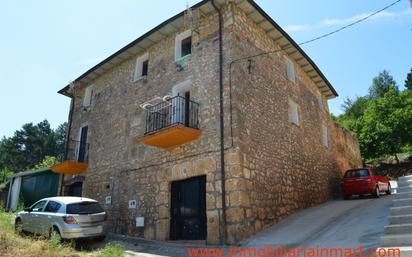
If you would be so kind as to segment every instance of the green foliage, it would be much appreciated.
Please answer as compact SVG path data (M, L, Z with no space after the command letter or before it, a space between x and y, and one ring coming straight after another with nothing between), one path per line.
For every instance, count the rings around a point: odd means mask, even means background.
M116 244L108 243L104 248L100 250L97 256L100 257L119 257L124 256L125 248L122 246L118 244Z
M373 99L377 99L381 98L389 91L391 87L395 87L398 91L395 80L393 78L387 70L382 70L384 71L380 72L378 76L373 79L373 81L372 85L369 89L369 98Z
M4 169L0 170L0 184L7 182L12 175L13 173L12 171L6 168L2 168Z
M405 85L406 89L411 90L412 90L412 68L409 73L408 72L407 77L405 81Z
M31 169L36 170L43 168L50 167L58 163L58 158L57 158L54 156L45 156L45 159L44 157L43 161L36 165Z
M0 170L6 169L15 172L22 171L35 166L44 161L45 156L54 156L56 157L64 155L64 144L67 124L65 123L61 125L55 130L51 129L47 119L35 125L31 123L23 125L22 129L15 131L14 135L8 138L3 138L0 142Z
M59 234L54 229L51 233L49 238L48 239L49 244L53 246L54 247L60 247L61 243L61 238Z
M337 120L340 124L358 135L362 155L364 159L371 159L389 155L393 156L398 160L397 154L403 152L408 151L408 146L412 145L412 90L405 90L400 92L395 82L389 72L383 71L378 76L373 79L373 83L369 90L369 96L358 97L354 100L346 99L343 105L344 114L337 117Z

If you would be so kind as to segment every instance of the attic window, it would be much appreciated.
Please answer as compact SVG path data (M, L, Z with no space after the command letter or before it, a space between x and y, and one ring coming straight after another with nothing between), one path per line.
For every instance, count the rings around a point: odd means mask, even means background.
M183 57L187 55L191 54L192 42L191 36L187 38L183 40L182 39L181 48L181 53L182 51L181 57Z
M296 82L295 66L294 64L289 58L285 57L287 77L290 81L295 82Z
M93 89L93 87L92 86L88 86L85 90L83 101L83 106L86 107L90 106L92 101Z
M187 31L181 33L176 36L175 41L175 59L176 61L182 58L191 54L192 52L192 35L191 30L187 30Z
M148 57L148 53L145 53L145 54L137 58L136 63L135 73L134 78L135 81L139 80L144 77L148 75L149 61Z

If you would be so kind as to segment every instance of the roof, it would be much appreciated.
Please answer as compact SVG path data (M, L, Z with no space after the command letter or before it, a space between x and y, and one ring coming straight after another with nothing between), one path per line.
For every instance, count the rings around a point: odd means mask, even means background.
M31 175L37 174L49 171L51 171L51 168L49 167L44 167L46 168L42 168L37 170L32 170L21 172L14 173L11 177L11 178L18 177L26 176Z
M52 200L60 202L64 204L68 204L81 202L85 201L92 202L96 202L98 201L88 198L82 197L64 196L61 196L57 197L52 197L41 199L44 200Z
M282 48L286 48L285 51L289 58L294 60L317 86L321 92L329 99L338 96L336 91L324 75L313 61L286 32L259 6L252 0L232 0L236 5L246 13L248 17L255 21L258 26L262 28L273 41L277 43ZM93 67L72 82L75 83L90 83L95 79L110 69L133 56L144 52L149 48L159 42L163 39L179 31L184 25L184 10L178 14L170 18L122 48ZM210 0L203 0L190 8L197 9L206 16L215 12ZM70 97L72 96L68 91L69 85L57 92ZM225 4L226 0L214 0L218 4Z

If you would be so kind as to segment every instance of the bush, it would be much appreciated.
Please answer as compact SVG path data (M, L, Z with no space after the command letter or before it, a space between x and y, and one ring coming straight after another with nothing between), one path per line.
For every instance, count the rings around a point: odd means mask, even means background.
M125 248L122 246L118 244L116 244L108 243L104 248L100 250L97 256L100 257L119 257L124 256Z

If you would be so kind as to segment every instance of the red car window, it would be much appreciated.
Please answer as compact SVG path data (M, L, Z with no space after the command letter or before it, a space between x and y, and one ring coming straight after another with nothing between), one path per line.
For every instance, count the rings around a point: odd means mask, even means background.
M345 178L360 177L367 177L369 176L369 172L368 169L360 169L356 170L350 170L346 172L345 177Z

